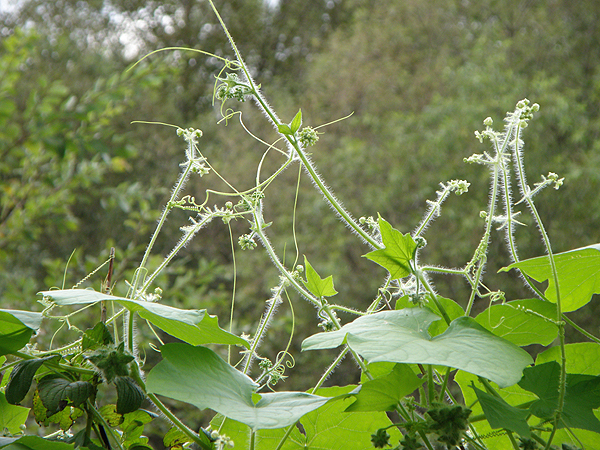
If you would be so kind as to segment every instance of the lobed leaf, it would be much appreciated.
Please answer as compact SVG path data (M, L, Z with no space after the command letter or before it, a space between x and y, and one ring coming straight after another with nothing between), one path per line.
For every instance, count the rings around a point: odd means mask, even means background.
M337 294L337 292L334 287L332 276L322 279L314 269L305 256L304 257L306 276L306 281L303 281L304 283L311 293L320 298L333 296Z
M370 315L363 316L335 331L313 335L305 340L302 345L303 350L334 348L345 343L369 362L390 361L388 362L432 364L456 368L490 379L502 387L517 383L521 379L523 369L534 361L524 350L507 341L494 335L469 317L460 317L452 321L446 332L432 338L427 331L431 323L440 318L428 310L420 308L411 308L394 311L385 311Z
M272 450L276 448L283 450L364 450L372 449L371 435L376 429L389 427L392 423L384 412L345 412L350 400L344 400L357 386L352 386L324 388L318 390L317 394L340 399L336 401L331 401L302 417L299 422L304 431L300 432L298 427L294 426L289 435L281 447L278 446L286 433L286 429L280 429L258 430L255 437L255 450ZM217 415L211 423L213 428L218 429L234 441L236 448L249 448L249 434L246 426L236 421L226 420L222 426L223 416ZM387 430L391 437L390 442L397 442L403 437L396 427L392 427Z
M401 399L410 394L423 384L424 380L417 377L411 369L406 364L396 364L391 372L385 376L364 382L360 387L359 393L355 395L356 401L346 408L345 412L360 411L392 411L401 400Z
M386 221L379 216L379 227L383 244L386 248L373 251L363 256L369 259L385 268L389 271L392 280L403 278L414 272L410 264L415 256L417 245L412 237L408 232L404 235L399 231L395 229Z

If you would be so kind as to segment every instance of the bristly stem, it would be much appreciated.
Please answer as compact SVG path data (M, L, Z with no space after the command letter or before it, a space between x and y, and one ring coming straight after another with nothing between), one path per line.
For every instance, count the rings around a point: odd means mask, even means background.
M306 170L315 184L319 189L325 198L350 228L355 232L369 245L375 249L382 249L382 244L376 240L366 231L359 224L345 209L330 190L321 179L316 170L301 147L293 136L285 135L285 138L291 148L291 151L297 154ZM242 70L252 91L254 99L270 120L276 129L281 122L274 110L268 104L259 91L259 88L254 81L233 39L212 0L209 1L231 45Z
M522 153L522 143L520 136L522 128L526 127L528 121L539 108L539 105L533 104L530 108L528 99L524 99L517 104L517 108L511 118L516 123L515 136L512 142L513 157L516 168L517 177L521 193L531 212L537 225L546 249L556 292L556 305L559 333L559 338L561 354L561 369L559 383L559 393L558 404L554 420L554 426L545 448L549 449L559 424L564 406L566 387L566 351L565 346L564 323L561 319L563 316L559 281L557 269L549 237L546 231L538 211L532 199L531 190L527 184Z

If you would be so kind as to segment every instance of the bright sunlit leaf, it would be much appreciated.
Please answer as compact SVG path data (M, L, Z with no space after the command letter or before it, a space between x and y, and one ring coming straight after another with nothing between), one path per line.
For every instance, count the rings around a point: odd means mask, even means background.
M403 278L411 274L413 270L410 263L414 258L416 252L417 246L412 236L408 233L404 235L399 231L395 229L386 221L380 217L379 220L379 226L383 244L386 248L373 251L363 256L369 259L385 268L389 271L392 280Z
M305 414L323 405L332 399L302 392L275 392L255 394L258 385L249 377L228 364L210 349L203 347L195 347L181 343L165 344L161 347L162 361L150 371L146 382L147 391L192 404L200 409L209 408L227 417L245 424L255 430L264 429L281 428L292 424ZM253 395L259 397L258 403L253 401Z
M600 293L600 243L590 246L581 248L554 255L560 289L561 303L563 312L575 311L588 303L594 294ZM516 267L538 282L548 281L548 287L545 292L545 296L552 302L556 302L556 287L547 255L517 262L499 270L507 271Z
M362 316L338 330L314 335L306 339L301 346L303 350L334 348L345 343L371 363L382 361L402 363L415 363L439 365L456 368L490 379L502 387L513 385L521 379L523 369L534 361L525 351L508 341L496 336L468 317L461 317L453 321L445 332L432 338L427 331L431 323L440 318L427 309L412 308L393 311L385 311L370 315Z
M305 256L304 258L306 275L306 280L304 283L311 293L318 297L329 297L338 294L334 287L332 276L322 279L314 269Z

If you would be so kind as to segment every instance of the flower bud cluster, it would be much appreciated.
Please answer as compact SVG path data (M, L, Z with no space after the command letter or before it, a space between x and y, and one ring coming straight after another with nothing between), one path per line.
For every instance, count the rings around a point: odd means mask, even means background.
M311 127L307 126L298 132L298 139L300 143L303 147L313 146L319 139L318 133Z
M257 247L257 244L254 239L252 234L244 234L238 238L238 242L242 250L252 250Z
M253 89L245 83L241 82L237 74L235 73L227 73L225 78L218 78L218 80L222 82L216 87L216 98L222 101L229 99L235 99L242 102L246 101L246 96L251 95L254 93Z
M185 129L179 128L177 130L177 136L183 137L186 142L190 142L195 145L196 144L197 144L199 138L202 137L203 133L200 129L195 129L190 127L190 128Z

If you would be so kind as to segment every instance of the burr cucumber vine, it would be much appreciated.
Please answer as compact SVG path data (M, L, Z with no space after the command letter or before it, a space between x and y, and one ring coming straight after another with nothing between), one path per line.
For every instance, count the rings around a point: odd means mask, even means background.
M256 183L248 190L223 177L210 165L210 156L202 151L203 132L194 128L176 128L185 145L180 173L134 276L125 286L111 284L109 275L101 290L75 288L40 291L41 312L0 309L1 428L0 447L143 450L150 447L143 428L162 418L149 409L158 410L171 426L163 440L168 448L276 450L349 448L446 449L592 448L600 437L600 422L594 413L599 407L600 368L588 362L600 358L599 340L563 314L583 308L600 289L600 243L556 254L533 198L546 187L559 188L565 180L551 172L529 187L524 164L524 131L540 107L524 98L505 116L503 131L496 131L489 116L475 138L492 145L489 150L465 158L466 162L487 166L490 176L489 204L481 214L482 234L470 260L461 267L445 267L421 262L427 232L451 194L466 195L470 185L465 179L442 182L434 200L425 201L423 218L412 233L398 230L382 216L353 218L323 181L306 148L318 149L319 127L307 126L301 108L289 122L280 119L260 90L213 2L209 1L235 53L233 62L213 55L224 67L216 76L214 96L225 122L236 114L231 103L252 100L279 136L278 142L268 143L251 133L240 118L240 125L267 150L256 169ZM232 324L227 332L207 309L182 309L171 306L156 283L162 273L209 222L218 217L227 226L234 220L247 223L248 230L232 239L243 251L265 251L279 277L251 336L239 333ZM333 275L318 273L322 262L305 255L300 265L300 248L291 266L271 242L271 223L265 220L265 211L269 211L271 187L287 167L298 164L338 217L355 234L366 258L386 271L372 302L361 309L349 307L336 291ZM280 382L294 375L294 330L287 344L272 355L261 346L283 301L293 306L300 298L314 306L316 324L324 330L302 341L302 350L314 352L341 347L308 392L285 391ZM510 257L501 271L517 270L536 298L508 299L501 288L492 288L483 281L491 243L501 229ZM514 229L521 225L518 208L526 205L547 249L545 255L525 259L518 253ZM182 236L160 264L150 270L155 244L173 208L189 213L189 222L181 226ZM38 348L35 334L50 320L78 333L78 339L62 348ZM165 397L215 412L209 427L194 429L164 404ZM159 337L153 345L163 359L155 366L145 367L145 349L136 339L136 322L179 340L165 344ZM450 299L435 290L434 274L460 275L470 289L468 299ZM354 385L323 387L342 359L350 354L361 372ZM196 173L210 186L212 176L225 183L227 192L207 187L204 199L183 193L187 179ZM75 324L79 313L100 303L105 307L99 321L90 329L79 329ZM43 428L54 423L57 431L44 436L25 435L22 428L30 414ZM571 325L594 343L565 344L564 330ZM284 160L265 177L263 163L274 152ZM524 348L532 344L548 347L534 359ZM113 388L115 403L105 403L99 393ZM515 202L511 179L517 180L520 198Z

